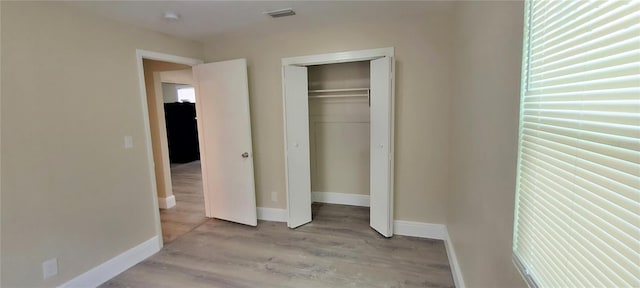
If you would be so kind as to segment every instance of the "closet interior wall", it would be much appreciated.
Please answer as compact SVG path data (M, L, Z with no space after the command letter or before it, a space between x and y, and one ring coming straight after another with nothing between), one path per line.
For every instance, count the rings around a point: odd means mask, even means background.
M370 114L368 92L370 85L370 61L343 63L312 66L308 66L309 112L309 124L311 179L311 191L366 195L369 195L370 177ZM330 90L341 90L334 92Z

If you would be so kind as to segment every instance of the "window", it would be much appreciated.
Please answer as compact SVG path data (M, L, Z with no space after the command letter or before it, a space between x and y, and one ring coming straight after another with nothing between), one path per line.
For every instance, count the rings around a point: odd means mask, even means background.
M195 103L195 90L192 86L187 88L179 88L177 89L178 97L178 101L181 102L186 102Z
M542 287L640 287L640 20L640 1L534 1L526 1L521 102L517 190L513 249L515 261L531 285Z

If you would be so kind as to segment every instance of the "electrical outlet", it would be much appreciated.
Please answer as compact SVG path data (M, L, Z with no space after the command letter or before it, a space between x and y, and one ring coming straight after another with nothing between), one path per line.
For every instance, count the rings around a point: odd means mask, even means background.
M278 196L277 192L273 191L271 194L271 199L273 202L277 202L278 200Z
M47 279L52 277L58 274L58 265L57 258L54 258L47 260L42 263L43 275L43 279Z
M124 137L124 145L125 149L132 149L133 147L133 141L132 136L127 136L129 135L125 136Z

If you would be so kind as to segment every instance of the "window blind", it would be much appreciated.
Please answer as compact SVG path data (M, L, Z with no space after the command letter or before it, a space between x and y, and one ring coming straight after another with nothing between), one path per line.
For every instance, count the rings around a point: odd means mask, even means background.
M539 287L640 287L640 35L640 1L544 1L532 0L525 3L525 26L520 121L518 172L513 250L515 259L530 282Z

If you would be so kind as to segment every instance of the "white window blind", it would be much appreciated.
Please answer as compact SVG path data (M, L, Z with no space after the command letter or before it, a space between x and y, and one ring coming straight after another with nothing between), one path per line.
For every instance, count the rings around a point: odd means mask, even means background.
M518 173L513 252L516 261L531 284L541 287L640 287L640 1L534 1L526 1L519 146Z

